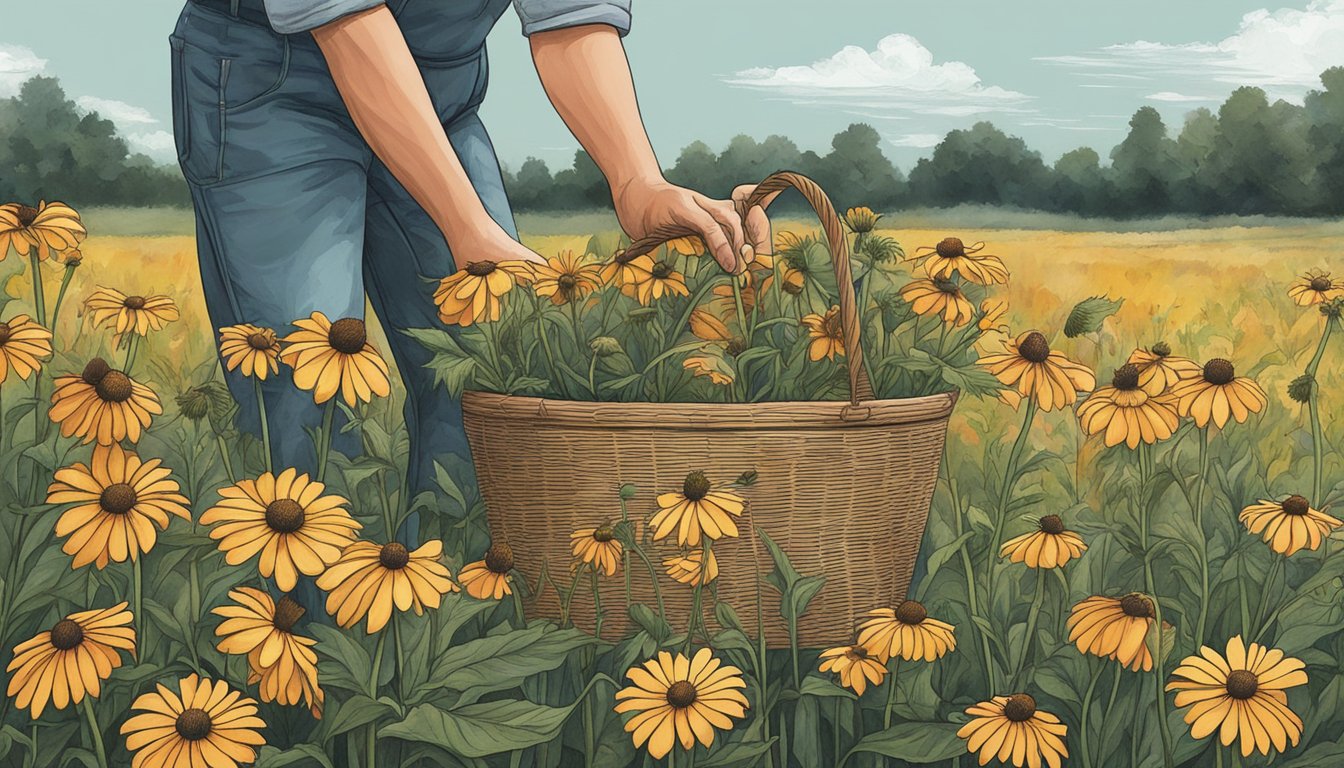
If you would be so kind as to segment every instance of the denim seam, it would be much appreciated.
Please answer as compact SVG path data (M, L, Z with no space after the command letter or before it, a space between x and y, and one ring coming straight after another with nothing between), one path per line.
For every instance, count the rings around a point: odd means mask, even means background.
M204 189L210 189L223 188L236 184L255 181L320 163L335 162L347 162L367 172L367 166L360 161L342 157L325 157L310 160L300 163L285 166L243 176L217 179L208 183L201 183L193 182L194 186Z
M205 198L207 190L198 185L192 184L192 194L197 200L197 215L205 219L205 231L210 244L217 271L220 277L234 322L244 322L248 320L242 317L241 307L237 300L231 272L227 270L227 261L224 256L223 245L218 233L219 228L212 207Z

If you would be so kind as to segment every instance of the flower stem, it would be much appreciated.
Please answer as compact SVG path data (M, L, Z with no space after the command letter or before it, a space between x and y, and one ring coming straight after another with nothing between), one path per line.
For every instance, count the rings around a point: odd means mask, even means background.
M29 249L28 255L32 269L31 277L33 282L35 315L40 325L47 326L47 316L45 304L45 297L42 276L40 270L40 261L36 247Z
M122 367L122 372L129 376L136 359L142 337L132 333L127 342L127 352L124 363Z
M325 405L321 430L319 438L317 461L317 481L323 483L327 466L332 440L332 425L336 401L334 395Z
M1324 442L1319 411L1319 386L1314 379L1337 320L1327 317L1322 335L1315 354L1306 369L1306 373L1312 379L1308 402L1311 425L1313 452L1313 474L1311 504L1319 506L1324 502L1322 494L1324 466Z
M378 695L380 669L387 632L384 628L379 634L372 660L369 688L370 698L377 699ZM366 749L365 765L361 768L374 768L377 754L377 738L376 723L371 723L367 726Z
M604 615L601 604L597 567L595 563L591 570L591 587L593 596L595 617L594 632L594 636L600 640Z
M1038 408L1035 397L1028 397L1020 432L1011 450L1005 467L1004 478L999 490L993 534L988 553L986 569L987 573L989 602L993 602L994 567L998 559L1013 489L1017 479L1017 473L1022 454L1028 441L1031 427Z
M1080 725L1079 731L1080 735L1080 750L1084 768L1092 768L1092 757L1089 745L1089 717L1094 693L1105 663L1097 667L1092 675L1081 704Z
M262 385L259 378L253 377L254 387L258 407L266 471L274 473L268 417Z
M229 451L227 444L221 434L216 432L215 437L220 457L227 477L230 483L236 482L236 476L233 469Z
M1199 465L1196 489L1194 516L1195 527L1198 535L1202 537L1206 535L1202 523L1208 479L1210 432L1208 427L1200 428L1200 437L1198 459ZM1204 644L1209 598L1209 568L1208 555L1204 548L1196 548L1200 553L1200 595L1198 615L1194 642L1198 645Z
M145 636L147 629L147 623L142 608L143 598L142 558L144 553L132 559L133 601L133 614L135 623L140 633L140 640L142 648L146 645Z
M402 641L401 622L397 611L393 611L391 618L391 623L393 634L398 694L399 700L405 701L405 692L402 688L404 677L406 673L406 667L404 647Z
M1032 643L1043 601L1045 588L1045 568L1036 568L1037 576L1036 590L1028 613L1026 628L1012 678L1016 682L1024 667L1027 656Z
M900 657L894 657L891 672L888 676L888 688L887 697L884 710L883 725L884 730L891 728L892 717L897 696L898 688L898 678L901 660Z
M1152 445L1143 442L1138 448L1140 471L1140 486L1139 491L1140 545L1143 552L1143 566L1145 590L1153 603L1155 616L1152 623L1153 639L1150 650L1153 661L1156 713L1163 749L1164 768L1174 768L1171 733L1166 716L1166 702L1163 689L1164 674L1162 653L1163 615L1161 603L1156 593L1152 567L1149 539L1153 506L1149 501L1148 492L1153 478Z
M99 725L96 712L93 706L93 696L86 694L82 701L84 712L90 732L90 740L93 745L98 764L102 768L108 768L109 765L103 740L102 731Z

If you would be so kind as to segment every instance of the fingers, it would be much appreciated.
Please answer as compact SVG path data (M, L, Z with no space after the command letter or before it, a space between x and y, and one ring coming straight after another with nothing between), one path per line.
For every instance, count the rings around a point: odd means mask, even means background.
M719 222L705 208L698 208L686 214L689 220L684 223L692 229L697 231L714 258L724 270L732 274L740 272L739 259Z
M751 245L756 253L768 255L773 252L771 226L764 207L770 202L764 201L747 211L745 218L745 226L747 242ZM756 185L749 184L736 187L732 192L732 200L739 211L746 207L747 201L756 190ZM778 194L769 196L771 200Z
M702 209L707 211L722 230L730 245L729 258L725 260L716 251L715 256L725 270L733 274L737 274L746 269L746 265L755 255L747 241L742 219L730 202L709 200L698 196L696 202Z

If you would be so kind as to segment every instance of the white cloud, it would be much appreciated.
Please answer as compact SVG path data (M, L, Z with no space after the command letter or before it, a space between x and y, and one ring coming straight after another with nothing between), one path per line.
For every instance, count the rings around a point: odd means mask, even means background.
M1036 60L1072 67L1082 76L1096 76L1094 70L1105 70L1115 76L1126 75L1170 82L1173 78L1208 83L1260 86L1280 97L1298 100L1307 89L1320 86L1319 75L1329 67L1344 64L1344 0L1312 0L1303 8L1260 9L1243 15L1237 32L1217 42L1191 42L1175 44L1140 41L1108 46L1082 55L1040 57Z
M961 117L990 112L1020 112L1030 97L1022 93L983 83L973 68L959 60L935 64L932 52L910 35L897 33L883 37L872 52L855 45L846 46L831 56L807 65L755 68L739 71L725 81L731 85L775 92L798 104L859 109L877 113L909 113L950 117Z
M164 130L145 132L123 133L132 151L142 153L159 162L173 162L176 158L176 151L174 138L171 132Z
M88 112L97 112L102 117L116 123L119 127L129 125L150 125L160 122L145 109L121 101L91 96L81 96L75 100L78 106Z
M922 133L905 135L889 140L890 144L897 147L910 148L927 148L934 147L942 141L945 136L938 134L926 134Z
M47 61L37 56L33 50L23 46L0 44L0 97L10 97L17 94L21 85L30 78L44 72Z
M1187 103L1216 102L1220 100L1218 97L1194 95L1189 95L1171 91L1162 91L1146 95L1146 99L1152 101L1179 103Z

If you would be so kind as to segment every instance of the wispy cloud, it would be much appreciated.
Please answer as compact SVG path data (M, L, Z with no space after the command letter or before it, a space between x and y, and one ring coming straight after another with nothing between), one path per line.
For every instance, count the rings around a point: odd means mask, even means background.
M922 133L920 134L910 134L897 137L889 140L889 143L893 146L905 148L928 148L933 147L940 143L944 137L942 134Z
M729 85L773 92L798 104L835 107L876 115L901 113L945 117L962 117L993 112L1023 112L1031 97L1023 93L984 83L972 67L960 61L935 63L933 53L911 35L897 33L883 37L872 51L854 45L846 46L831 56L806 65L754 68L740 71L725 80Z
M1329 67L1344 64L1344 0L1312 0L1303 8L1260 9L1243 15L1237 32L1216 42L1157 43L1143 40L1113 45L1082 54L1040 57L1036 60L1072 68L1080 75L1139 78L1169 83L1174 79L1208 83L1262 86L1281 98L1298 99L1309 88L1320 87L1319 74ZM1217 99L1188 97L1162 98L1181 94L1163 90L1147 98L1160 101L1212 101Z
M119 125L146 125L155 124L159 122L149 111L137 106L116 100L90 96L80 96L75 101L78 106L88 112L97 112L101 117L110 120Z
M1189 95L1171 91L1162 91L1146 95L1146 100L1154 101L1176 103L1199 103L1216 102L1220 100L1218 97L1211 96Z
M114 123L119 133L127 142L131 151L144 154L157 161L168 162L175 158L175 147L172 132L155 127L162 123L144 108L118 100L92 96L80 96L74 99L79 108L90 113L96 112L100 116Z
M29 79L44 72L47 61L39 57L29 47L7 44L0 44L0 97L11 97L17 94L22 84Z

